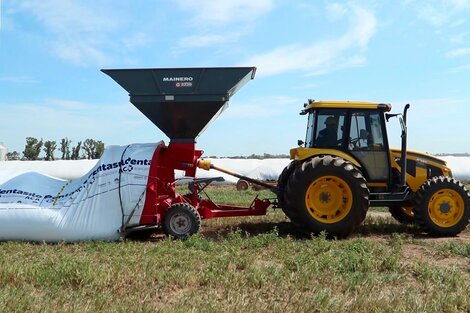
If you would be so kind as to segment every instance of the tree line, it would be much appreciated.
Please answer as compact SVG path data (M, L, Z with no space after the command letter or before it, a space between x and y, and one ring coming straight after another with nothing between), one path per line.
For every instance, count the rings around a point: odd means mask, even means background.
M103 142L98 140L98 141L89 138L83 141L79 141L76 145L72 146L72 141L67 138L61 138L59 150L61 154L60 159L65 160L92 159L99 159L104 152L105 147ZM7 160L38 160L42 159L48 161L57 160L54 154L57 148L57 142L49 140L45 141L42 138L39 140L33 137L27 137L24 151L22 153L22 157L17 151L9 152L7 154ZM44 158L39 157L42 150L45 154Z

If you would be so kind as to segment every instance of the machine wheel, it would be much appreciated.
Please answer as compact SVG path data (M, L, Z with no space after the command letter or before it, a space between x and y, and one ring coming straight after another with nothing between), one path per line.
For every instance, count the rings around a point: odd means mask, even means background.
M166 234L176 239L183 239L188 237L196 233L200 230L201 224L201 218L199 214L196 209L192 206L186 203L178 203L173 205L169 208L165 214L162 225L165 233Z
M365 218L369 205L369 191L364 178L359 170L351 163L339 157L327 156L313 158L305 162L294 170L288 181L285 192L285 200L288 207L295 211L294 223L302 226L310 232L317 233L324 231L330 236L344 237L350 234Z
M434 236L455 236L465 229L469 222L470 214L470 195L468 191L461 182L449 177L440 176L428 180L422 185L415 198L416 206L414 211L417 222L425 231Z
M394 219L400 223L410 225L415 223L414 208L413 206L400 206L399 205L395 206L389 207L389 211Z
M247 181L240 179L239 179L236 184L236 189L239 191L243 190L247 190L249 187L249 183Z

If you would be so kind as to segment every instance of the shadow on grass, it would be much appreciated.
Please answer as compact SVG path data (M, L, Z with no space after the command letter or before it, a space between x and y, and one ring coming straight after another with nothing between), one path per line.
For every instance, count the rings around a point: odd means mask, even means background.
M289 236L295 239L301 240L310 239L310 234L301 231L291 223L286 221L281 222L263 221L259 221L257 222L245 222L225 224L214 226L216 225L211 225L208 227L202 227L201 231L201 235L206 238L214 241L225 240L234 232L239 232L242 238L246 238L253 237L264 234L276 233L279 237L284 238ZM155 242L167 239L165 234L160 230L155 232L136 232L129 234L126 238L126 240L137 241L144 241Z
M281 238L289 237L298 240L307 240L316 235L304 231L289 221L270 221L256 220L258 221L221 223L220 225L207 225L201 229L201 235L208 239L216 241L227 239L232 232L239 232L242 238L247 238L254 237L259 235L275 233ZM421 239L434 238L422 232L419 227L412 225L401 224L397 222L390 217L372 217L368 216L364 222L349 236L345 238L363 238L382 237L386 238L396 234L400 234L409 236L415 239ZM126 238L129 240L138 241L149 241L151 242L163 240L167 238L161 231L152 233L135 233Z
M399 234L410 235L417 238L426 237L420 228L415 225L401 224L395 221L391 218L384 218L377 217L373 218L368 218L355 230L354 234L358 236L362 236L366 238L372 236L389 236L395 234Z
M215 240L225 239L232 233L236 231L240 232L241 236L245 238L258 236L264 234L277 233L278 236L282 238L289 237L300 240L310 239L310 234L304 232L293 224L286 221L279 222L265 221L267 222L262 221L258 222L243 222L236 224L222 226L218 228L213 227L207 230L202 229L202 236Z

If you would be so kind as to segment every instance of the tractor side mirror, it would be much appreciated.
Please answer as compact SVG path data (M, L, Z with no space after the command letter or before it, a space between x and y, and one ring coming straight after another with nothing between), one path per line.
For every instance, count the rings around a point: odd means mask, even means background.
M401 115L400 113L396 114L393 114L387 113L385 115L387 123L388 122L390 118L395 117Z
M298 146L303 146L304 145L304 141L300 140L297 141Z

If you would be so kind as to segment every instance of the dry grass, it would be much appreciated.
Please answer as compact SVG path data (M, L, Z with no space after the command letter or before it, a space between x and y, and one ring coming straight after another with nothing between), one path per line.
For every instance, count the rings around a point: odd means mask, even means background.
M159 235L145 241L97 242L52 245L5 242L0 245L0 310L4 312L42 311L129 312L465 312L470 311L470 232L465 230L458 238L436 239L425 237L412 227L399 225L384 213L369 215L363 226L349 239L337 241L327 239L323 236L308 238L298 233L278 209L263 217L229 218L203 221L203 233L184 241L174 241ZM251 192L235 193L239 203L245 203ZM216 197L225 193L216 188L210 196Z

